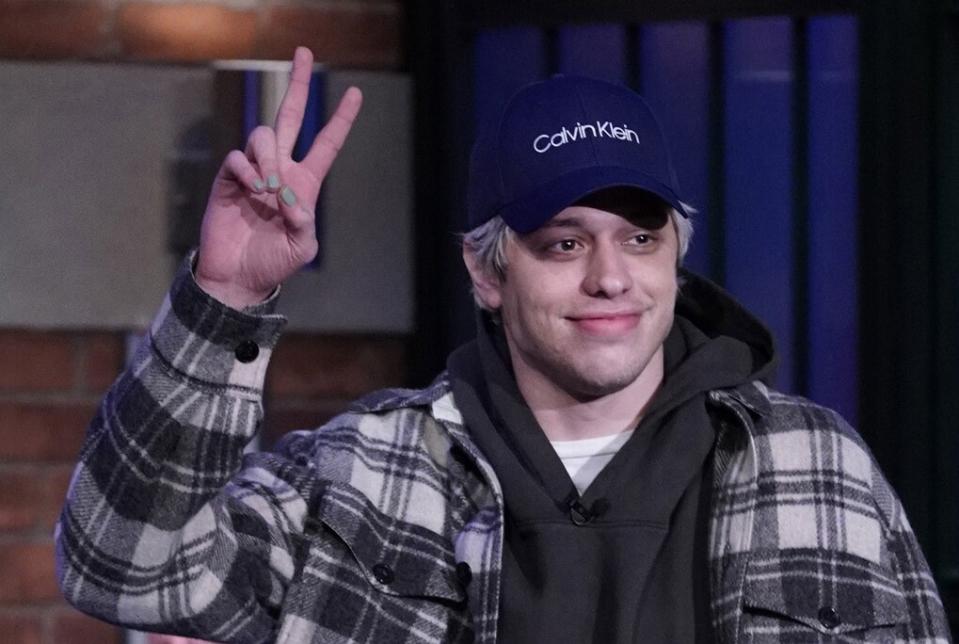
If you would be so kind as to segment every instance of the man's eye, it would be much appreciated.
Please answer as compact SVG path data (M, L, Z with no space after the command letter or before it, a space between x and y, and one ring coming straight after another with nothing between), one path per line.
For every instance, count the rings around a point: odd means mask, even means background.
M637 245L644 245L648 244L653 241L653 235L646 233L640 233L630 238L630 243Z
M570 239L565 239L560 241L553 244L552 248L558 251L563 252L571 252L577 249L578 245L577 240Z

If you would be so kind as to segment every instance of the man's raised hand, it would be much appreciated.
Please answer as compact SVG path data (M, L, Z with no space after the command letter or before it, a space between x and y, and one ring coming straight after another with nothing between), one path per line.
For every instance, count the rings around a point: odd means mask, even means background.
M215 179L202 224L199 256L195 272L197 283L207 292L229 306L242 308L262 301L282 282L315 257L318 247L315 231L315 210L321 185L346 138L362 103L362 94L354 86L347 90L333 115L317 136L305 158L299 163L293 161L292 154L302 123L308 96L313 57L309 49L301 47L295 51L290 83L279 108L274 128L260 126L251 133L244 151L234 150L227 155Z

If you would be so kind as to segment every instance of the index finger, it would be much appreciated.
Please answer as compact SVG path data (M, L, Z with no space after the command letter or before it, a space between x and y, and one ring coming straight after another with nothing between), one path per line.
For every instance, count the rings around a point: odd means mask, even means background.
M293 60L290 81L277 113L275 124L278 157L291 157L303 120L305 108L308 98L312 70L313 54L307 47L297 47Z
M362 94L357 87L350 87L343 95L333 115L316 137L308 153L302 162L318 179L322 181L343 145L350 131L362 104Z

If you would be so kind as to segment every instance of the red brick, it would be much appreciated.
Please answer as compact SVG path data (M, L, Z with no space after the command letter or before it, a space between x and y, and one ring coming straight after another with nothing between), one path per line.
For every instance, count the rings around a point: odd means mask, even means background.
M42 508L37 512L41 527L46 534L52 534L52 529L59 517L73 473L74 465L68 465L45 468L42 476L43 482L43 501Z
M110 386L121 370L124 362L125 348L123 336L117 333L94 333L83 337L85 351L84 370L84 384L87 391L99 394L104 392Z
M20 330L2 330L0 334L0 390L26 391L30 392L47 391L59 391L71 389L74 384L74 350L72 338L67 333Z
M401 41L402 21L397 5L371 5L350 7L272 6L267 10L266 19L260 23L256 43L256 56L260 58L289 59L297 45L306 45L312 49L317 61L339 66L374 68L397 68L402 60Z
M85 433L85 429L95 412L95 406L91 404L45 404L0 402L0 461L11 462L33 462L38 461L69 463L76 461Z
M286 409L267 402L267 412L262 437L261 448L268 449L285 434L293 430L312 429L322 425L336 415L346 410L349 404L348 400L329 400L315 403L306 407L298 407L294 409Z
M120 6L117 18L117 27L122 53L128 58L173 61L199 61L221 58L243 58L252 55L257 19L255 11L241 11L218 5L193 3L157 4L142 2L130 2Z
M36 468L11 472L6 470L0 471L0 530L8 532L35 527L39 522L39 513L44 493L44 484L37 475Z
M31 58L98 57L105 53L108 44L110 12L106 5L96 1L73 2L24 0L0 0L0 56L11 58Z
M52 541L43 542L3 543L0 547L0 570L4 571L0 585L0 602L11 603L29 603L59 599L60 595L55 577L54 550Z
M72 465L60 466L19 467L13 468L8 466L0 469L0 530L9 532L40 528L48 535L60 512L72 472Z
M371 338L363 336L324 336L299 335L285 337L276 348L268 374L268 392L278 399L284 397L327 398L353 398L372 390L402 384L404 374L404 342L397 338Z
M12 611L1 611L0 616L0 632L4 641L13 644L42 644L42 626L39 614L25 614Z
M7 532L32 528L38 523L38 499L43 495L42 486L31 473L19 472L0 472L0 530Z
M122 640L122 631L117 627L88 616L70 608L65 608L55 611L53 625L53 635L51 642L58 644L119 644Z

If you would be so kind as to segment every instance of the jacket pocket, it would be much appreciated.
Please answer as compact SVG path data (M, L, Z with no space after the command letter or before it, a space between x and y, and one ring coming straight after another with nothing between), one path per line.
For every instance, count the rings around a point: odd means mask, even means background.
M465 602L466 595L458 580L452 546L445 538L422 527L387 516L379 511L351 488L338 486L329 488L316 518L323 527L336 535L346 546L369 584L381 592L394 596L431 598L456 603Z
M279 642L322 642L359 641L409 643L469 642L473 640L472 623L465 592L449 540L422 527L382 513L360 493L345 484L329 485L311 512L306 524L295 573L284 603Z
M747 566L743 597L745 635L763 642L764 635L807 632L811 636L809 629L847 641L893 641L896 626L907 622L907 612L904 594L893 571L862 558L839 551L823 551L815 548L753 553Z

